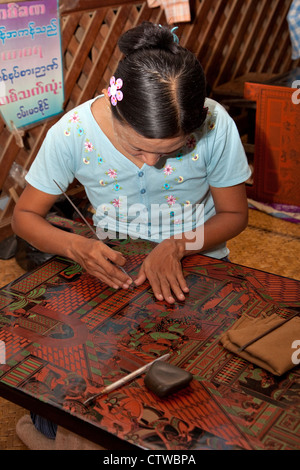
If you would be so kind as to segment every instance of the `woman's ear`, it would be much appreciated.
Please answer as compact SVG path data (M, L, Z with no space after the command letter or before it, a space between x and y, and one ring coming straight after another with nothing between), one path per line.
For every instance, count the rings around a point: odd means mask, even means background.
M103 89L102 92L108 105L110 104L110 98L109 98L107 89Z

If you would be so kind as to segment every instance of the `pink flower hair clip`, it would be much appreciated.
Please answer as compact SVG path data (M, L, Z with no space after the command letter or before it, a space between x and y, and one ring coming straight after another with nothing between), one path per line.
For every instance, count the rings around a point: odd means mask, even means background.
M118 78L117 81L113 75L110 80L110 85L108 88L108 95L111 99L111 104L116 107L117 101L121 101L123 98L123 93L119 90L123 87L123 82L121 78Z

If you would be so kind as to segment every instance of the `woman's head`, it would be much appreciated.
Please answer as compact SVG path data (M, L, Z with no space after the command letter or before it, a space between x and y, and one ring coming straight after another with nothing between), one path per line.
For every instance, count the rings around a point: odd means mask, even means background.
M117 106L112 106L113 117L123 124L131 126L139 134L150 139L169 139L174 137L187 135L200 127L206 116L204 105L206 94L206 83L203 69L194 54L180 46L174 39L173 34L168 28L146 22L126 32L119 40L119 47L124 56L120 62L115 73L116 79L121 78L123 82L122 89L123 99L117 102Z

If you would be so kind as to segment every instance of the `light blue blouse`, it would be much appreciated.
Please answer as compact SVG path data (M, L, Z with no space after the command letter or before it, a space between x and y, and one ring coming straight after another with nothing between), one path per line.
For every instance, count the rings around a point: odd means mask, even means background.
M94 209L94 223L100 238L104 238L103 232L113 238L119 233L124 239L128 235L134 238L143 238L159 242L173 234L185 232L201 225L215 214L214 202L209 187L229 187L246 181L250 175L248 163L235 123L222 106L213 100L207 99L205 104L209 109L207 119L200 129L189 136L184 147L175 153L161 158L156 166L145 165L140 169L116 149L100 128L93 116L91 106L94 100L90 100L67 113L49 130L39 152L26 177L27 182L39 190L51 194L60 194L54 180L65 190L75 178L85 187L87 196ZM225 243L204 254L218 258L226 257L229 252Z

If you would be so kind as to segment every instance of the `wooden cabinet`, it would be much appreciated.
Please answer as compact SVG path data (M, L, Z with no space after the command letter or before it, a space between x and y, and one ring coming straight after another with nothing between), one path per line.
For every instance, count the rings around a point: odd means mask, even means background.
M296 69L296 75L290 75L290 81L278 81L270 84L245 83L244 92L244 97L249 100L256 101L257 108L256 113L254 162L253 185L248 186L248 197L265 202L296 205L300 206L300 105L299 101L300 95L292 86L296 79L300 81L300 69ZM283 86L278 86L281 82ZM298 100L294 99L298 96Z

